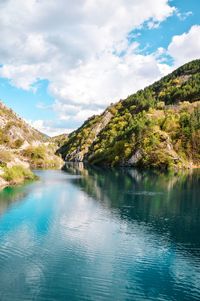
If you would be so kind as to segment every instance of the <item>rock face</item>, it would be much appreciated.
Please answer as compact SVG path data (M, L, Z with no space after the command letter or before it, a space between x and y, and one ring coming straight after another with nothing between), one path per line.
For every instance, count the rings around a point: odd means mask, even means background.
M79 140L75 140L73 139L73 135L69 137L69 139L66 143L70 143L72 147L70 152L68 152L65 147L65 145L60 148L57 152L58 153L62 154L64 157L65 161L68 161L81 162L85 160L85 156L88 153L90 144L94 143L98 135L106 126L109 122L113 116L111 112L107 110L100 116L95 116L91 117L88 121L85 122L85 127L83 124L83 126L79 131L79 129L75 132L74 133L76 137L79 137Z
M150 86L128 97L128 98L108 107L104 113L98 116L94 116L87 120L80 128L69 135L67 140L64 144L58 151L66 161L86 161L91 164L116 165L129 165L147 168L151 167L164 169L196 166L200 166L200 60L195 60L179 68L172 73Z
M9 148L17 148L21 147L23 148L31 144L35 144L43 142L47 140L47 136L43 134L33 128L28 124L21 118L15 114L12 110L7 107L0 100L0 145L3 145L8 147Z
M13 157L13 160L7 163L7 167L10 168L14 167L12 166L16 166L20 165L23 166L23 167L28 169L29 167L30 169L30 164L24 160L20 159L17 157Z
M141 160L142 156L143 156L141 151L139 150L137 150L128 160L128 165L135 166L133 165L137 165L137 163Z
M18 174L20 175L20 179L16 179L16 181L23 181L23 172L27 177L32 176L30 168L60 168L64 162L59 157L54 154L57 148L57 144L53 141L52 141L45 135L33 128L22 119L18 116L10 109L5 106L1 101L0 103L0 169L0 186L5 186L5 174L10 172L14 177ZM13 179L11 183L15 183L15 179Z

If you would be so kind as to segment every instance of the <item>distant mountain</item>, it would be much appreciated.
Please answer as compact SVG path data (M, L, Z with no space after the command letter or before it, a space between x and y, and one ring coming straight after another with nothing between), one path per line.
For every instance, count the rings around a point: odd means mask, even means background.
M68 134L62 134L49 138L49 140L57 144L58 146L59 147L63 145L67 140L68 138Z
M91 117L78 129L69 135L67 141L58 151L66 161L83 161L92 164L134 166L145 168L156 168L165 169L200 166L200 60L195 60L184 65L165 77L146 88L110 106L100 115Z

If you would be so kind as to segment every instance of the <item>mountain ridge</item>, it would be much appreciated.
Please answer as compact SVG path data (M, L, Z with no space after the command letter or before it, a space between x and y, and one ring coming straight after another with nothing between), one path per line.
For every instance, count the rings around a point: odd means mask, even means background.
M21 148L23 144L27 145L35 142L36 144L39 142L46 142L47 140L47 136L34 128L30 125L23 119L19 116L10 108L8 108L0 99L0 144L3 144L8 147L13 148L16 146Z
M200 64L200 60L194 60L180 67L173 72L145 88L110 106L100 115L93 116L84 122L82 126L68 136L68 140L57 152L67 161L83 161L91 164L110 165L117 165L134 166L144 168L159 168L163 169L178 168L188 168L200 165Z

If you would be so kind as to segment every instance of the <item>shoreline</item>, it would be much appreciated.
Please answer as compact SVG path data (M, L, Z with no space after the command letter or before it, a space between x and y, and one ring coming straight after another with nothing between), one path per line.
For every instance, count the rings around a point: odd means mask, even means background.
M33 173L35 177L35 178L31 180L32 179L23 179L19 181L14 182L12 181L9 182L5 181L1 176L0 179L0 193L4 188L9 187L14 187L18 185L26 183L28 181L33 181L38 180L38 177ZM200 169L200 165L195 165L189 168L182 168L177 171L191 171L196 169ZM67 163L78 163L76 162L64 162ZM124 166L125 167L130 168L131 166ZM47 169L43 169L43 168L40 170L49 170ZM137 169L137 168L132 166L132 167L132 168ZM56 169L61 171L63 169ZM143 169L144 171L150 169ZM78 162L81 163L85 163L83 162ZM49 169L52 170L56 170L54 169ZM118 166L118 167L122 167L122 166ZM159 171L158 169L157 171ZM166 172L168 172L167 170Z
M132 168L144 171L152 170L159 171L167 171L165 172L172 171L183 171L196 169L200 169L200 165L196 165L192 163L181 167L173 168L172 170L168 169L165 170L157 168L149 167L151 168L140 167L129 164L122 164L111 166L113 165L107 164L91 164L86 161L64 161L64 163L63 167L68 163L81 163L90 166L94 166L111 168L115 167L116 168L124 167L122 168Z
M16 180L7 181L1 177L0 178L0 193L4 188L9 187L16 187L14 186L25 184L27 182L35 181L39 179L39 178L34 172L33 174L32 172L31 177L27 176L24 176Z

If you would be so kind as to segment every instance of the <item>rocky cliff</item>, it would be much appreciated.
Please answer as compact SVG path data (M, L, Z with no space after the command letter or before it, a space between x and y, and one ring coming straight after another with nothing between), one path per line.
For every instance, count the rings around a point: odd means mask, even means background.
M33 145L37 145L48 140L46 135L43 134L33 128L21 118L10 109L7 107L5 105L1 100L0 102L0 146L6 147L9 148L20 148L18 147L24 148L28 145L32 144Z

